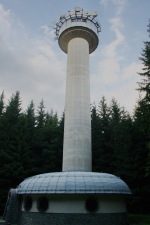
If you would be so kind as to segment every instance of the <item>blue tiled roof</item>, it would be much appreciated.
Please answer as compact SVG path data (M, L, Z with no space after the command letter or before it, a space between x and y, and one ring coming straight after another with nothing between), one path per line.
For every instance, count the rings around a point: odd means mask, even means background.
M21 183L19 185L17 188L17 193L20 194L32 194L41 193L46 194L44 193L51 194L65 194L90 193L88 194L95 193L104 193L109 194L107 193L124 194L131 194L130 190L126 183L119 178L111 174L104 173L88 172L72 171L68 171L70 172L63 172L47 173L34 176L30 177L26 179Z

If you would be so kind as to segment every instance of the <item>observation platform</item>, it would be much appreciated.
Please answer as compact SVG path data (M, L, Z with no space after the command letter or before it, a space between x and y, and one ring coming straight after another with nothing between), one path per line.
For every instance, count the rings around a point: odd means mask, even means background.
M91 53L97 48L99 40L98 35L98 34L101 30L99 22L95 19L98 15L96 11L92 13L88 11L85 11L79 7L75 7L75 9L70 11L67 13L60 16L59 21L54 23L55 27L54 26L55 32L55 39L58 40L59 45L62 51L66 52L67 54L67 49L69 41L73 38L84 38L89 44L89 53Z

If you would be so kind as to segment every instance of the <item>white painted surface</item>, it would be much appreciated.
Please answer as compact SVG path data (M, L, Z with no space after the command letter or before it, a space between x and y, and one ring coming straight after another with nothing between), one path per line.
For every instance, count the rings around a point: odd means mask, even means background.
M81 26L81 27L90 29L91 30L97 34L98 36L97 28L93 22L89 20L88 20L85 22L80 21L74 22L70 21L72 20L69 20L65 21L61 27L59 33L59 37L63 31L69 28L76 28L77 26Z
M73 38L68 45L68 53L67 72L66 91L65 114L64 142L63 153L63 171L81 170L82 171L91 171L92 166L91 145L91 129L90 106L90 92L89 69L89 46L87 41L82 38Z
M44 213L89 213L86 208L86 200L92 196L86 195L47 195L47 197L49 200L49 207L47 211ZM126 212L126 207L125 202L123 196L115 196L109 195L111 196L99 195L94 195L94 199L96 199L98 201L99 207L96 213L117 213ZM37 205L37 200L40 195L32 195L33 203L30 212L38 212ZM24 209L22 206L22 211L24 211Z

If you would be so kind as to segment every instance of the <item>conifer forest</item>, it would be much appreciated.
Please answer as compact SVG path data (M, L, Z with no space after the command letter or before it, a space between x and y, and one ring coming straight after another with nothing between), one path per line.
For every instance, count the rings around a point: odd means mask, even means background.
M100 97L99 105L91 105L92 143L92 163L94 172L104 172L113 174L121 178L127 183L133 193L127 200L128 211L131 213L150 213L150 41L146 41L142 50L140 59L143 69L141 73L137 72L137 76L141 76L141 81L137 85L137 90L141 95L135 106L134 112L131 116L113 97L109 105L104 96ZM57 113L52 112L47 112L42 99L37 109L35 109L33 100L28 106L26 110L22 110L21 97L18 91L12 95L8 102L5 101L5 91L0 94L0 215L3 214L8 192L10 188L16 188L18 184L26 178L37 174L51 172L62 171L63 134L65 114L62 111L62 116L58 117ZM147 29L150 36L150 22Z

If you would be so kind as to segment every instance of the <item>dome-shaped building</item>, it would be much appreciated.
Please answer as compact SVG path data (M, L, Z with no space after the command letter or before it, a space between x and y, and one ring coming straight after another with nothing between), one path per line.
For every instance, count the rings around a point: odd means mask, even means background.
M74 225L79 224L101 224L105 225L114 224L126 224L127 219L125 199L127 195L131 193L126 183L119 178L111 174L91 172L71 171L67 172L61 172L41 174L26 179L17 187L16 192L17 195L22 197L20 224L22 225L27 224L31 224L35 225L40 224L70 224Z

